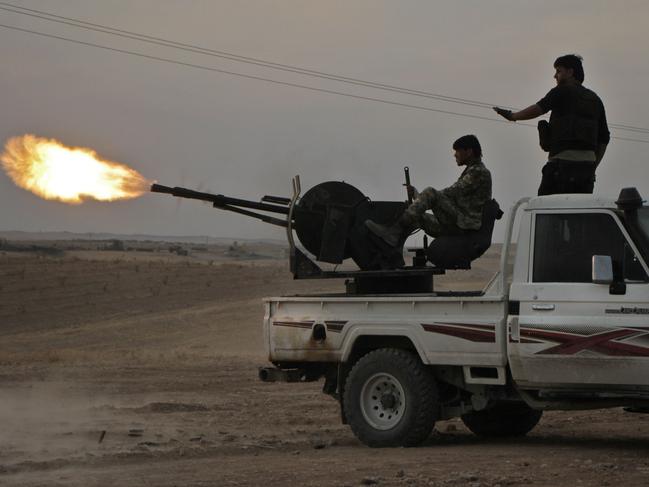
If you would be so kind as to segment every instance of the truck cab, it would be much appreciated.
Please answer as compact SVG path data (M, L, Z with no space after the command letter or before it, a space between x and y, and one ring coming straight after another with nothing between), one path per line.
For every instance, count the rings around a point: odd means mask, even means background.
M522 211L514 273L509 293L508 337L507 350L509 367L513 380L519 388L532 390L543 398L557 398L577 392L609 397L620 394L637 394L649 387L649 279L642 251L649 221L649 207L624 212L612 201L585 195L556 195L530 200ZM597 263L607 261L608 277L594 276L599 271Z

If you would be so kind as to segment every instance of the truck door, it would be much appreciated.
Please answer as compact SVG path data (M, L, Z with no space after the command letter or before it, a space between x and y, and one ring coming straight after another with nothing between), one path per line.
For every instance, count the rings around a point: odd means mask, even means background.
M637 256L638 252L618 218L612 211L594 210L580 212L561 210L536 212L532 215L530 255L526 282L513 282L510 294L513 310L509 317L508 353L513 377L521 387L544 388L571 388L603 390L628 390L631 385L649 389L649 280L645 266ZM612 285L592 283L592 255L611 255L617 283ZM519 309L516 316L517 301Z

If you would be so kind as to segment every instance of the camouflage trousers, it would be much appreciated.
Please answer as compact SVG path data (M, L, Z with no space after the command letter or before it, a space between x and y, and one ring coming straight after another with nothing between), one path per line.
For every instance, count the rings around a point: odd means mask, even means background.
M406 210L401 217L400 223L404 226L412 230L419 228L423 229L425 233L433 237L438 237L444 235L456 235L464 232L457 225L457 219L458 213L456 207L449 198L439 191L431 187L426 187ZM432 210L433 213L427 213L427 210Z

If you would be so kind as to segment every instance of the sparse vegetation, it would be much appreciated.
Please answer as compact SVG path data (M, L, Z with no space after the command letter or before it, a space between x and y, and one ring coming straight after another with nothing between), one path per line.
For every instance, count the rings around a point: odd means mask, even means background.
M6 253L7 252L32 253L50 256L60 256L64 254L64 251L55 244L49 245L39 245L23 243L12 242L5 239L0 239L0 250Z
M181 246L179 245L173 245L175 246L170 246L168 250L169 250L170 253L174 253L181 256L187 256L189 255L189 251Z
M113 239L104 248L104 250L111 251L123 251L125 250L125 246L123 241L117 239Z

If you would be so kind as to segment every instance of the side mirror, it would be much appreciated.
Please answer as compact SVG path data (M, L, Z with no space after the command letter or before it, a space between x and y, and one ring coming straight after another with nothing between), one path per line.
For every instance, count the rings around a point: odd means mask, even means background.
M592 255L592 282L596 284L611 284L614 280L612 259L611 256L603 255Z

